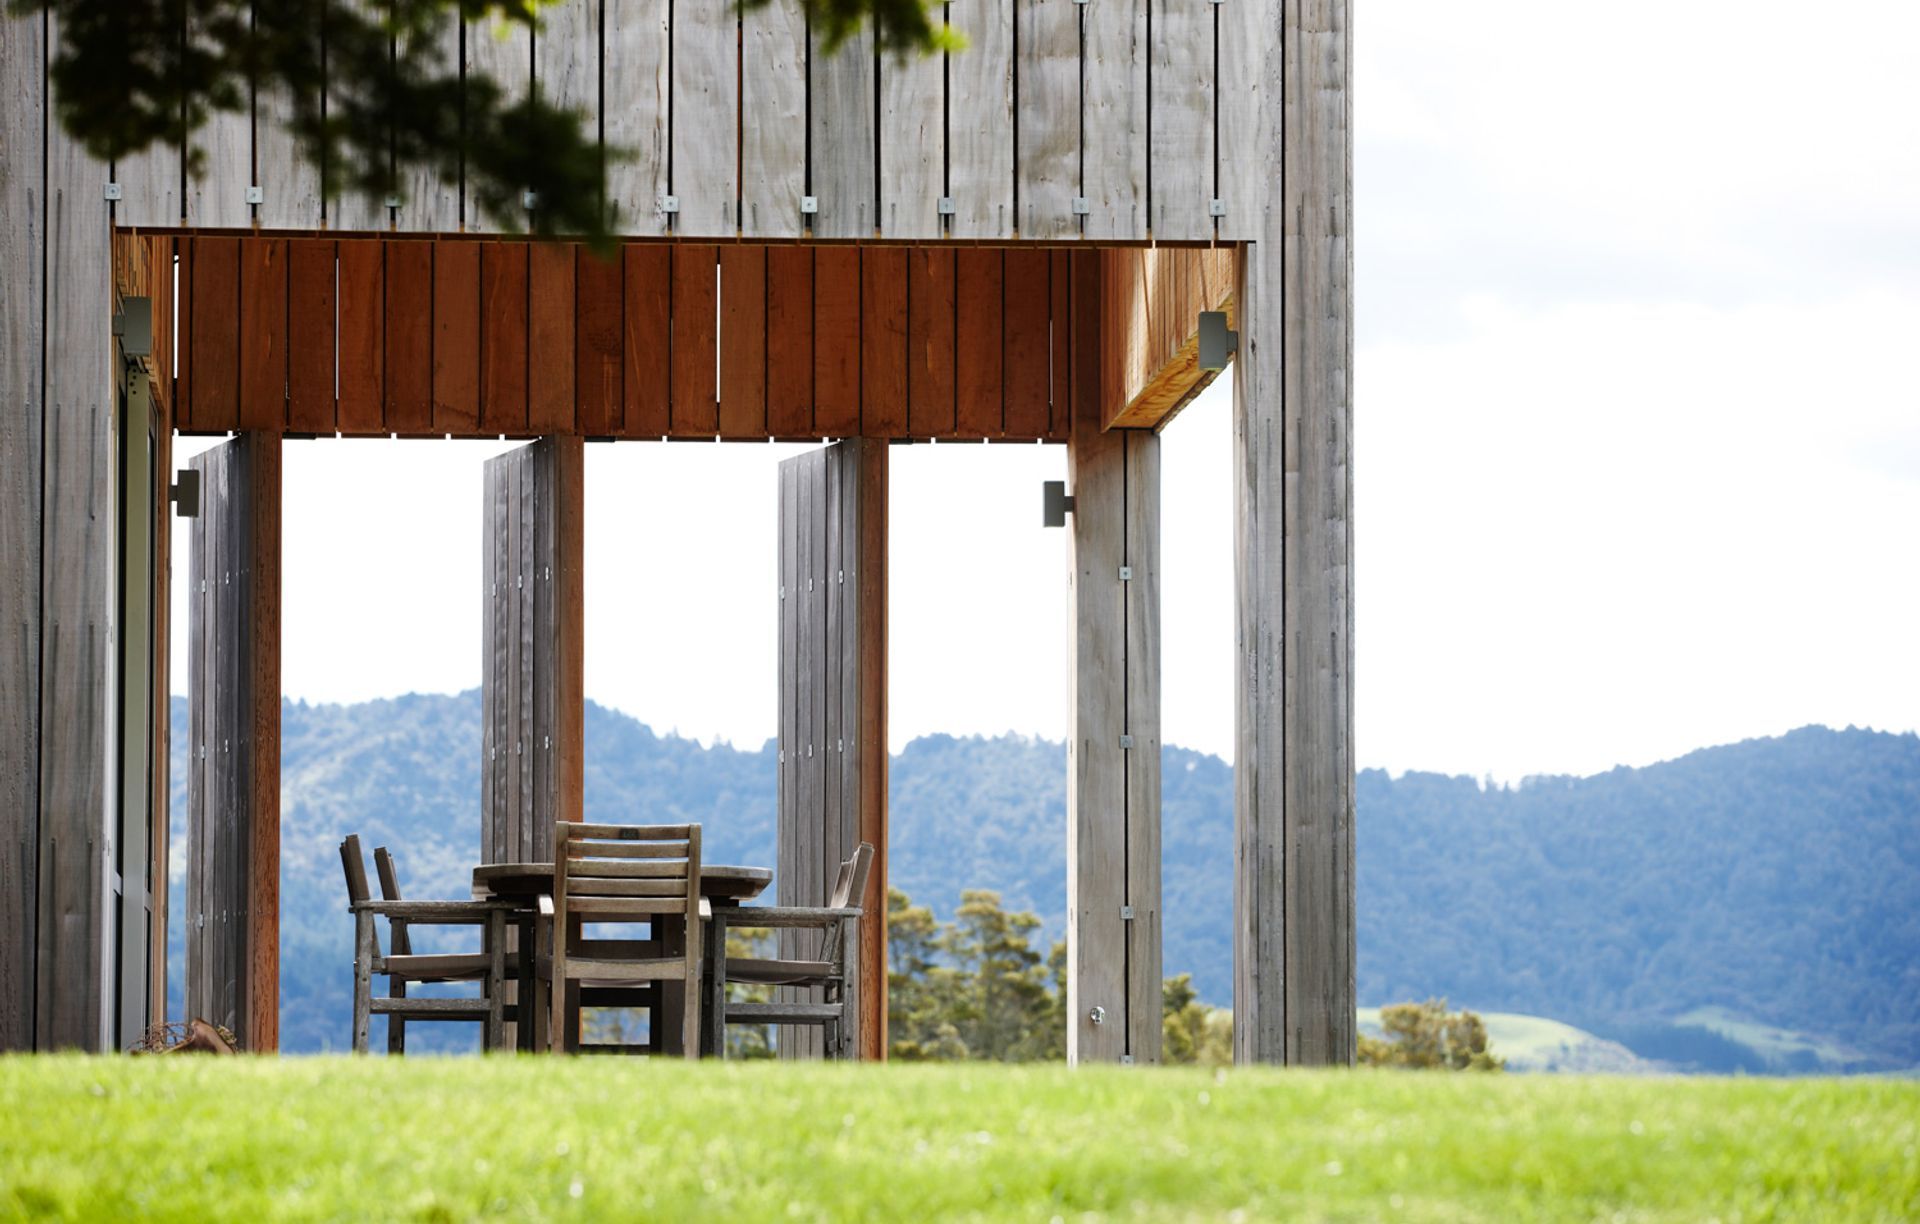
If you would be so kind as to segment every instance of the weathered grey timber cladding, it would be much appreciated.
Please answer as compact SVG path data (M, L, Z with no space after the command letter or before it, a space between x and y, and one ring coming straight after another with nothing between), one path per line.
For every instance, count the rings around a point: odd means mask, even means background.
M1268 70L1251 41L1226 35L1276 22L1281 0L968 0L938 10L969 42L964 52L925 58L877 55L866 32L828 54L798 8L782 2L741 16L729 0L567 0L547 10L538 32L451 21L439 36L447 65L497 78L512 97L536 89L581 111L609 149L606 198L617 233L692 237L1102 240L1126 242L1249 238L1274 166L1214 140L1239 134L1250 82ZM206 153L206 170L178 199L179 149L169 146L128 160L118 224L220 228L312 229L321 225L318 174L295 158L291 139L276 125L291 101L264 90L251 111L219 115L194 140ZM396 184L399 207L348 197L326 201L326 225L334 230L489 231L470 189L409 171ZM1216 195L1230 202L1218 226L1209 206Z
M874 843L877 860L864 905L885 905L885 528L887 445L855 438L787 460L779 468L779 739L776 880L780 905L826 905L840 866L863 840ZM848 987L858 993L859 1026L849 1037L867 1058L884 1050L884 922L861 922L860 971ZM784 928L778 935L781 958L817 959L823 932ZM815 1057L821 1053L821 1033L811 1028L782 1027L779 1039L783 1057ZM782 1001L821 1002L818 990L784 989Z
M281 440L276 434L247 434L193 457L188 465L201 476L202 510L191 522L189 614L189 742L186 1003L189 1014L228 1026L252 1051L277 1049L278 1012L279 750L279 587Z
M551 858L554 821L580 819L583 778L581 683L581 582L583 454L579 438L547 438L486 461L483 486L483 637L481 862L541 862Z
M1235 391L1237 662L1235 1040L1238 1060L1313 1064L1352 1062L1354 1054L1354 805L1352 740L1351 413L1352 332L1351 163L1347 0L1289 0L1285 16L1258 33L1270 56L1285 63L1284 89L1264 93L1261 131L1281 134L1285 191L1266 213L1261 239L1246 250L1237 294L1242 336Z

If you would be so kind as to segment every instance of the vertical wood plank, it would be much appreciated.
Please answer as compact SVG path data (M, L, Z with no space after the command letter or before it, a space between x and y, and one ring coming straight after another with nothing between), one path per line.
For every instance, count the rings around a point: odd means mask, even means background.
M287 376L288 428L296 432L333 433L336 427L335 382L336 334L336 281L335 244L332 240L294 239L288 245L288 372Z
M529 661L525 649L530 627L527 614L528 522L532 507L527 473L528 457L526 447L512 451L506 473L507 491L506 543L507 547L506 687L503 708L503 750L506 759L502 787L496 799L503 804L500 825L503 857L518 858L525 819L522 778L529 766L522 708L531 696L525 674Z
M1208 210L1214 187L1214 98L1215 26L1223 6L1203 0L1153 0L1148 16L1152 32L1148 44L1152 60L1148 181L1151 187L1149 230L1158 240L1204 240L1213 237L1214 225Z
M580 432L591 437L608 437L622 432L624 418L623 389L623 307L622 258L616 250L605 259L590 249L582 249L577 258L577 316L575 380L576 414Z
M814 428L826 436L839 437L857 436L860 428L861 289L859 249L850 247L823 247L816 249L814 268L814 334L815 346L814 387Z
M1124 433L1125 493L1124 550L1131 577L1120 585L1123 599L1126 732L1133 746L1125 752L1125 902L1135 916L1121 928L1126 950L1128 1049L1136 1064L1158 1064L1162 1053L1162 948L1161 803L1162 799L1160 555L1160 436L1137 430Z
M1020 438L1042 438L1049 430L1050 370L1048 344L1051 267L1050 253L1041 247L1009 248L1005 258L1006 279L1013 291L1005 293L1004 354L1004 422L1007 435Z
M1004 251L996 248L960 249L956 253L956 318L955 327L956 435L966 438L991 438L1003 435L1003 361L1002 330Z
M385 246L372 240L346 240L338 243L338 396L336 425L343 434L375 434L383 432L385 388Z
M858 662L860 678L859 763L859 815L856 841L864 841L875 847L866 896L854 900L866 910L859 925L860 1058L877 1061L886 1058L888 1013L886 923L889 854L888 655L889 646L888 561L889 552L890 447L866 443L860 460L858 568Z
M40 702L13 696L39 692L41 672L42 467L45 450L42 374L46 339L44 246L48 219L44 144L46 24L40 19L0 19L0 260L12 271L7 293L0 294L0 690L9 696L0 700L0 979L12 984L0 993L0 1051L24 1051L34 1049L37 983L40 810L39 778Z
M629 245L624 248L624 432L626 436L659 438L669 431L670 388L672 249L663 245Z
M253 131L251 108L243 87L238 110L212 111L205 125L191 136L192 145L202 151L199 173L189 175L185 224L201 229L241 229L253 222L253 208L246 201L246 189L252 185ZM196 15L190 13L187 20L191 23Z
M227 430L238 427L240 399L240 244L236 239L199 236L193 240L192 298L189 361L191 376L191 427L197 431Z
M676 436L714 436L718 429L717 398L717 356L716 247L709 245L674 245L672 263L672 328L670 432Z
M195 301L193 279L194 253L198 239L183 234L176 241L175 295L177 300L171 318L174 340L172 415L175 429L184 431L194 428L191 380L194 347L193 324Z
M323 203L319 166L301 155L291 128L303 103L310 114L319 114L323 107L323 88L316 84L311 94L303 99L284 87L261 82L256 91L254 127L254 181L262 190L262 202L255 208L257 224L264 229L317 229L323 224ZM287 5L271 18L279 28L272 35L297 41L308 63L324 63L322 4Z
M829 54L818 34L814 35L810 77L811 119L809 180L820 211L810 221L815 237L854 238L872 235L876 228L875 138L878 119L875 113L874 64L871 34L864 26Z
M767 433L767 249L760 246L726 246L720 250L720 287L722 314L719 431L723 437L762 439Z
M1063 248L1050 253L1050 315L1049 326L1052 369L1049 440L1064 441L1071 436L1072 408L1073 331L1072 270L1073 252Z
M881 95L879 148L880 168L879 231L888 237L908 239L934 239L942 235L942 219L938 211L939 198L945 194L946 134L946 64L945 55L922 56L910 52L903 55L882 54L879 64Z
M802 230L801 202L806 190L808 129L807 125L808 45L805 16L799 5L770 3L742 14L741 106L742 110L742 227L747 236L770 238L798 237Z
M433 164L422 166L396 167L398 205L393 210L393 226L396 230L413 233L448 233L460 230L462 205L458 177L442 179ZM461 58L461 21L448 14L420 37L418 45L401 49L403 54L416 55L443 73L464 70Z
M680 205L671 227L676 235L700 237L732 236L736 233L735 208L739 196L737 167L739 118L738 33L733 0L675 0L672 9L672 190Z
M1221 6L1216 13L1218 61L1217 190L1225 211L1217 223L1217 235L1223 240L1248 241L1259 239L1266 226L1265 215L1282 150L1279 122L1285 21L1282 0L1246 0L1242 3Z
M254 238L241 243L240 364L241 394L239 425L248 430L279 430L285 427L287 416L288 337L287 326L288 295L287 245L284 239Z
M240 443L250 451L244 509L250 549L247 559L244 710L250 754L246 762L245 850L248 927L246 934L247 1019L243 1039L250 1050L269 1054L279 1049L280 845L280 728L281 694L280 649L282 442L277 434L251 434Z
M502 101L509 107L523 101L531 94L533 49L531 31L527 23L488 15L485 19L467 19L464 41L466 88L473 92L476 77L497 83ZM463 193L462 229L481 232L524 231L532 221L523 207L517 189L505 204L505 215L496 215L483 208L471 183ZM470 131L466 134L469 148L478 137Z
M385 198L397 191L390 154L379 160L380 180L370 194L347 186L345 174L338 176L340 185L325 202L326 224L331 231L349 233L370 233L390 230L393 212ZM328 16L337 8L361 20L380 21L384 19L389 0L329 0ZM333 74L327 84L330 114L338 115L347 102L346 87L338 74ZM391 129L383 123L380 131L391 140Z
M528 244L520 242L480 242L480 429L486 433L524 434L528 427L528 291Z
M909 344L908 380L909 386L908 433L916 439L951 435L955 425L955 268L953 248L915 248L909 252L908 296Z
M554 620L548 632L555 638L556 669L550 681L554 697L553 733L555 741L554 818L578 823L584 815L584 444L578 436L547 439L545 443L554 450L554 531L552 568L556 576ZM552 821L537 830L534 847L541 860L552 858Z
M768 430L774 437L789 438L816 436L813 417L814 389L814 248L775 245L768 250Z
M947 5L949 21L969 41L966 52L947 56L946 71L949 86L947 159L948 191L956 205L948 230L955 237L969 239L1010 238L1018 224L1014 204L1016 147L1014 105L1014 38L1016 5L1028 0L983 0L977 4Z
M861 368L862 436L888 438L908 436L909 385L908 380L909 280L909 252L907 248L874 246L862 250L861 337Z
M504 697L503 624L504 488L501 473L504 457L496 456L483 462L481 514L482 530L481 585L482 627L481 650L481 715L482 745L480 764L481 789L479 861L486 865L501 860L499 837L499 800L500 738L495 716Z
M121 188L121 199L111 208L114 222L117 227L153 227L181 225L185 210L183 192L183 134L177 131L114 165L112 178ZM37 114L41 105L39 73L23 67L18 73L9 73L9 81L18 83L19 92L8 95L8 107L25 119ZM171 35L177 40L185 34L186 6L177 6L167 13L167 25L161 36ZM41 29L36 25L29 36L23 30L23 36L38 37Z
M439 433L470 434L479 430L481 319L481 243L449 240L433 242L432 430ZM389 356L397 351L390 341Z
M654 0L604 0L603 44L605 101L602 116L606 158L606 187L611 229L618 234L656 236L667 232L667 216L660 207L668 191L668 171L670 163L668 54L671 36L668 20L670 6Z
M1019 237L1030 239L1077 237L1081 231L1080 218L1073 211L1073 198L1082 194L1082 96L1081 57L1082 25L1089 6L1046 0L1016 0L1016 53L1015 146Z
M1147 73L1147 0L1105 0L1100 4L1084 6L1083 104L1084 124L1082 143L1083 173L1082 195L1088 198L1089 210L1082 232L1090 239L1137 240L1147 237L1147 156L1148 110Z
M575 432L576 366L576 266L579 250L578 244L547 241L532 244L528 253L527 342L528 384L528 428L539 435Z
M435 428L435 386L439 330L437 317L438 297L435 280L436 244L426 241L385 243L385 302L383 324L385 378L384 428L394 433L424 433ZM463 372L457 368L449 373L457 378Z

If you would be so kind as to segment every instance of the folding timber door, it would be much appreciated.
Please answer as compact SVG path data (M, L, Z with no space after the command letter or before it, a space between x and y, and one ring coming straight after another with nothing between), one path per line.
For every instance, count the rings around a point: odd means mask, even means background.
M228 1026L249 1051L275 1051L278 1037L281 439L276 435L248 433L190 459L202 485L199 515L191 520L189 619L189 867L187 893L186 1003L188 1015Z
M859 996L857 1031L844 1035L861 1058L883 1058L886 1045L886 672L888 450L885 441L851 439L787 460L780 467L779 551L779 742L777 844L778 897L781 905L825 905L841 864L863 840L876 849L860 931L859 969L847 986ZM823 1050L818 1029L781 1028L779 1039L783 1057L816 1056ZM817 932L782 930L779 956L809 959L819 954L820 936ZM813 1001L805 991L790 990L789 1001Z
M582 570L583 454L581 438L545 438L487 461L484 474L482 862L537 862L551 860L555 819L581 820L583 773L582 728Z

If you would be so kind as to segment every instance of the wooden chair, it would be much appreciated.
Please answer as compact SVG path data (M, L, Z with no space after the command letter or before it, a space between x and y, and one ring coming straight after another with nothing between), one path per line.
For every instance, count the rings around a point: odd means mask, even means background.
M823 930L820 959L767 959L726 957L724 981L768 986L821 988L823 1002L777 1001L772 1003L724 1002L724 984L715 993L722 1003L725 1023L820 1026L826 1055L838 1059L857 1053L850 1044L858 1008L858 927L874 852L872 844L861 843L841 867L827 907L756 906L722 910L711 937L725 940L720 922L733 927ZM723 1038L715 1047L724 1052Z
M698 1058L699 989L703 922L710 912L700 893L700 825L631 826L555 822L553 895L541 900L542 913L552 919L551 1015L562 1020L549 1026L550 1049L560 1051L573 1024L567 1005L567 987L578 982L583 1001L590 1004L589 989L619 991L647 984L678 982L683 986L681 1037L685 1057ZM606 955L610 942L584 940L583 925L638 922L655 925L655 938L635 949L655 955ZM656 1012L652 1026L657 1034L664 1020Z
M510 975L522 972L523 960L507 953L505 931L517 908L509 901L410 901L400 898L396 871L384 847L376 855L386 897L376 901L370 896L361 843L357 835L348 835L339 847L356 929L353 1050L366 1053L372 1014L389 1016L389 1054L404 1054L406 1024L410 1021L481 1021L484 1050L503 1048L505 1022L519 1019L518 1010L505 1002L503 984ZM477 953L413 954L410 927L417 924L475 926L483 932L483 950ZM481 983L482 995L477 998L409 998L409 985L471 981ZM377 915L388 918L392 953L382 954L374 921ZM386 998L372 997L372 977L385 975L390 983Z

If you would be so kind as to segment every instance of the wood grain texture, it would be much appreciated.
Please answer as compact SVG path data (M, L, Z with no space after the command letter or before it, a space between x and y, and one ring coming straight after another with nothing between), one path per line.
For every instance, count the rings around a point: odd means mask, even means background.
M248 872L246 887L249 911L246 1022L241 1039L253 1052L270 1053L278 1051L279 1023L280 879L281 543L282 441L278 435L252 434L240 442L250 453L244 512L247 517L245 669L242 705L247 747L244 818Z
M480 243L480 429L510 435L526 433L528 427L529 293L528 244L518 242Z
M861 297L861 435L873 438L908 437L909 388L908 383L909 270L910 252L907 248L873 246L861 251L862 292Z
M433 243L432 318L432 429L437 432L464 432L478 429L481 370L481 256L480 243L448 240ZM390 360L396 349L389 343Z
M1151 55L1149 169L1151 234L1158 240L1205 240L1214 237L1214 224L1208 210L1214 186L1214 106L1215 24L1223 6L1204 0L1155 0L1150 9L1151 36L1147 44Z
M670 373L672 249L661 245L628 245L624 250L624 435L635 437L663 437L669 429L671 377Z
M879 233L894 239L932 239L942 236L943 229L937 203L945 191L946 133L946 56L895 55L882 53L878 66L881 96L879 122Z
M278 430L285 427L287 416L288 334L288 247L284 239L255 239L240 243L240 428L254 430Z
M282 86L261 82L256 90L254 129L254 180L262 189L262 200L255 210L257 223L264 229L317 229L324 223L321 177L318 165L302 156L291 128L302 105L316 115L323 107L323 88L317 86L309 97L301 98ZM292 5L283 10L283 37L296 38L314 63L322 59L323 5Z
M812 120L809 180L820 211L810 220L813 235L827 238L859 238L874 235L877 225L875 142L879 119L875 109L875 79L872 34L863 27L829 54L815 34L809 86Z
M1082 233L1090 239L1137 240L1147 236L1147 158L1148 108L1147 73L1147 0L1105 0L1086 7L1083 65L1083 193L1090 203ZM1201 151L1195 148L1190 155L1197 159Z
M814 251L811 247L773 246L768 250L768 430L776 438L817 437L813 420L814 392Z
M1100 253L1105 271L1101 357L1106 427L1161 428L1219 374L1198 366L1198 318L1202 311L1224 311L1234 327L1232 284L1234 253L1230 248L1157 248L1109 248Z
M184 136L177 130L170 136L114 164L111 179L120 186L122 199L112 206L114 224L121 227L143 227L176 226L182 223L185 202L183 194ZM10 91L6 105L24 117L39 113L40 73L24 69L9 78L19 92ZM168 32L177 38L184 34L186 18L184 5L168 13ZM29 89L35 94L30 101L25 95ZM41 31L36 27L31 36L38 37Z
M888 904L889 786L888 716L890 447L864 440L858 453L858 518L853 537L857 545L857 621L852 630L857 652L853 661L858 667L857 778L850 791L858 803L858 826L853 839L875 848L864 894L848 898L866 912L858 927L858 970L854 976L859 1012L858 1029L846 1036L857 1043L858 1057L874 1062L887 1058L888 966L885 913Z
M581 253L578 244L557 242L531 243L528 253L527 359L528 363L528 428L536 434L574 434L576 389L577 263Z
M198 431L233 429L238 426L240 398L240 244L237 239L199 236L193 239L191 288L192 298L188 358L191 386L189 426Z
M847 437L860 433L861 352L860 347L861 307L860 250L850 247L817 247L814 264L814 429L829 437Z
M218 229L241 229L253 224L253 208L246 202L246 188L252 184L253 124L246 91L242 91L239 111L214 111L201 129L190 137L192 147L200 150L200 173L188 176L185 223L197 228ZM195 20L191 12L188 17L190 25Z
M952 434L955 423L955 258L953 249L916 248L908 252L908 312L909 334L908 385L908 433L915 438L929 438Z
M676 436L713 437L718 431L717 396L718 327L717 312L717 250L713 245L674 245L672 267L672 328L670 433Z
M1079 236L1082 223L1072 210L1073 198L1082 195L1081 26L1091 7L1050 0L1015 0L1016 50L1015 146L1018 207L1017 235L1030 240ZM1134 0L1114 0L1129 9Z
M721 347L719 430L721 437L759 439L767 436L767 284L767 248L759 246L727 246L720 249Z
M1049 414L1049 441L1067 441L1071 435L1073 412L1072 385L1075 355L1073 326L1074 286L1073 265L1077 254L1068 248L1057 248L1050 253L1049 270L1050 296L1049 339L1052 369Z
M532 34L528 25L518 21L490 17L467 21L464 46L467 87L472 91L476 76L498 83L502 102L509 107L524 101L531 94L533 59ZM531 217L523 206L518 189L505 205L504 215L488 215L470 182L462 200L462 229L478 232L527 230ZM469 149L475 137L469 133ZM578 53L586 54L586 47L580 47Z
M624 419L624 313L622 260L617 250L605 259L590 249L582 249L577 257L576 280L578 315L575 329L576 357L574 374L576 424L582 433L590 437L608 437L621 433Z
M439 328L436 313L438 303L435 282L436 244L426 241L393 242L385 245L385 300L383 342L385 358L385 428L396 433L423 433L434 428L434 402ZM455 369L449 373L457 380L465 372ZM448 425L453 423L452 413L447 415Z
M294 239L288 243L288 329L287 428L298 433L332 434L336 427L335 383L336 367L336 247L332 240Z
M1128 1049L1136 1064L1158 1064L1162 1053L1162 857L1161 812L1162 793L1160 557L1161 481L1161 438L1144 430L1125 434L1125 562L1132 576L1120 584L1124 603L1126 731L1133 745L1125 754L1126 904L1132 907L1134 918L1122 925L1126 946Z
M742 219L744 232L753 237L778 238L799 237L805 220L800 210L807 177L807 79L808 45L804 12L795 4L769 4L742 14L741 112L742 124Z
M397 196L400 202L393 211L393 227L401 232L424 233L448 233L458 231L462 224L462 204L458 179L443 180L429 167L396 167ZM428 45L420 52L444 71L461 69L461 28L458 19L450 17L422 39Z
M670 146L667 121L670 86L668 56L671 35L668 20L669 6L653 0L604 0L603 77L605 100L602 117L606 155L606 189L611 228L618 234L652 236L666 233L668 219L659 206L668 189Z
M382 175L380 185L370 194L346 188L344 175L340 177L340 185L325 203L327 228L336 232L365 234L390 230L392 223L392 209L386 204L386 197L395 191L391 156L382 153L378 164ZM389 0L329 0L329 14L337 7L363 19L382 20ZM330 113L337 114L344 101L344 86L335 75L328 83Z
M38 691L41 676L42 466L44 452L42 380L45 334L43 255L47 221L45 148L40 137L45 121L45 23L39 20L0 20L0 259L13 271L8 293L0 294L0 690L9 696L0 702L0 979L13 985L0 992L0 1051L34 1049L37 988L40 704L12 696Z
M1293 7L1284 0L1245 0L1222 6L1217 15L1219 31L1217 146L1218 192L1226 214L1217 221L1217 234L1222 240L1257 241L1267 229L1265 213L1277 188L1276 168L1281 156L1281 72L1286 14Z
M955 324L956 432L963 437L998 437L1003 435L1003 304L1004 251L996 248L956 250L956 320Z
M384 429L386 297L385 246L371 240L347 240L337 243L338 279L338 369L337 428L345 434L378 434Z
M675 0L673 7L672 191L678 197L680 210L671 224L674 234L691 237L732 237L736 232L735 206L739 195L738 161L739 133L738 27L732 0Z
M949 21L969 41L966 52L947 56L948 102L948 187L956 208L947 231L954 237L968 239L1000 239L1012 237L1016 228L1015 199L1014 35L1016 6L1026 8L1026 0L979 0L974 4L948 5Z
M1018 247L1005 252L1006 289L1003 308L1004 428L1009 437L1042 439L1048 433L1051 385L1051 372L1048 333L1051 308L1050 253L1041 247Z

